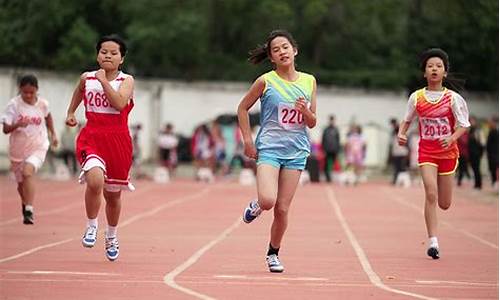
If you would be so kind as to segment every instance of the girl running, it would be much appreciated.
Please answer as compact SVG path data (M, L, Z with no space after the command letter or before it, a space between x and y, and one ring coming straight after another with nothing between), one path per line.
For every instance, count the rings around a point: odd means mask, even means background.
M32 75L24 75L19 82L19 95L10 100L4 113L0 118L0 122L3 123L3 133L10 134L9 141L9 156L11 163L11 170L14 174L18 185L17 189L22 202L23 224L34 224L33 204L35 195L34 176L43 164L49 147L49 137L51 146L57 147L58 142L53 124L53 120L49 110L49 105L48 101L38 96L38 81L36 77Z
M126 53L126 46L123 40L115 35L101 37L96 46L97 59L100 69L96 71L83 73L75 90L67 112L66 122L67 126L77 126L75 112L83 98L85 109L86 125L81 131L77 139L76 154L82 168L80 183L86 182L85 200L86 212L88 220L87 225L82 241L83 247L93 247L96 241L98 226L98 215L103 195L106 202L106 215L108 224L105 235L105 251L107 258L111 261L117 260L119 253L119 246L117 238L117 229L121 208L121 190L135 190L129 181L129 173L132 163L132 142L128 127L128 116L134 105L133 99L134 81L133 76L123 73L120 69Z
M316 82L314 76L295 70L295 57L298 53L297 44L289 32L282 30L276 30L271 32L265 44L251 51L249 60L256 65L267 58L274 65L274 70L260 76L253 84L238 106L238 119L244 142L244 154L253 159L257 159L257 189L258 199L251 201L244 211L242 220L247 223L251 222L264 210L271 210L274 206L274 218L271 230L269 247L266 258L267 264L271 272L283 272L284 268L279 259L278 254L288 222L288 211L296 189L302 171L305 167L307 158L310 152L310 144L305 127L313 128L316 124ZM261 127L254 144L251 133L248 111L259 98L261 102Z
M407 112L398 132L399 145L407 144L407 131L413 119L418 115L420 140L418 150L418 161L425 190L424 216L429 240L427 255L435 259L439 259L439 248L437 236L437 229L438 221L436 211L436 202L443 211L450 207L452 200L453 175L457 167L459 153L457 145L458 138L465 133L470 125L467 105L463 97L456 92L448 89L442 85L448 75L449 67L449 61L447 53L438 48L432 48L423 53L421 59L421 68L427 81L427 87L415 91L409 98Z

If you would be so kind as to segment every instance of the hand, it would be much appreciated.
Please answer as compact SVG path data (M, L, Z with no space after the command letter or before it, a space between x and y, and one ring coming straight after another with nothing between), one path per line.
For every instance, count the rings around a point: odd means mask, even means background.
M66 125L71 127L75 127L78 123L75 116L73 115L75 114L68 114L65 121Z
M296 109L302 113L304 113L307 109L307 104L308 104L304 97L299 97L295 102L295 109Z
M103 70L105 69L99 69L95 74L96 79L100 82L102 83L103 81L107 80L105 71Z
M249 142L251 143L245 143L244 148L244 154L248 157L252 159L257 159L257 151L253 142Z
M407 138L406 134L398 134L398 144L402 146L406 145L407 143Z
M446 148L450 147L453 143L454 141L452 137L450 136L448 137L446 137L439 140L440 145L444 148L446 149Z
M29 124L29 120L26 118L19 118L15 124L15 125L17 128L22 127L27 127Z

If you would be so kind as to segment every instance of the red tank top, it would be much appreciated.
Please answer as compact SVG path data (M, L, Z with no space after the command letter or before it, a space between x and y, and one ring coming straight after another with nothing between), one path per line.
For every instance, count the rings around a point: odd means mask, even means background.
M443 148L439 141L443 138L451 136L455 130L455 125L456 121L452 109L453 94L450 90L445 89L442 96L436 101L432 102L425 95L425 89L419 89L416 95L416 109L419 119L419 131L420 135L419 150L419 155L423 155L440 159L456 159L459 153L456 141L447 148Z
M83 98L85 107L87 122L86 126L93 128L122 131L123 130L128 131L128 116L134 105L132 98L123 110L119 111L111 106L107 99L102 86L95 76L95 71L88 73L86 78ZM116 78L112 81L110 83L114 90L118 90L122 82L130 75L120 72Z

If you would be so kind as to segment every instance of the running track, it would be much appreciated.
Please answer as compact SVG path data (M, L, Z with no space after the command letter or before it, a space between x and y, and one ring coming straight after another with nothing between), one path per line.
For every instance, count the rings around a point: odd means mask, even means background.
M466 189L456 189L454 202L448 212L439 211L441 259L433 260L426 257L426 237L422 213L423 191L419 186L408 189L395 188L383 182L369 183L354 187L320 184L300 186L291 209L289 226L280 255L285 267L284 274L268 273L264 260L272 214L268 212L248 226L240 221L241 210L255 193L255 187L246 187L230 182L221 182L211 185L181 180L165 185L144 181L135 182L137 191L124 194L122 216L118 232L121 249L120 258L115 262L108 262L105 257L102 236L105 228L104 211L100 213L100 238L93 249L83 249L80 240L85 224L83 200L84 187L72 182L38 180L35 218L36 226L21 225L20 206L14 183L0 176L0 299L301 299L498 299L498 196Z

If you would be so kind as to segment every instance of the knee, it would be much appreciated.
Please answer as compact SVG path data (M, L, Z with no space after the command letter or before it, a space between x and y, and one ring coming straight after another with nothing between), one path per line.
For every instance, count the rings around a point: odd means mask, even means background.
M273 208L275 201L276 200L272 197L268 196L259 196L259 205L262 210L269 210Z
M446 210L450 208L451 204L452 203L448 201L444 203L438 203L439 207L443 210Z
M92 177L88 177L87 179L86 177L87 187L87 188L90 192L95 193L101 193L103 189L104 184L103 180L101 180L98 178Z
M437 192L431 191L430 192L426 192L426 201L430 204L435 204L437 201L438 197Z
M34 170L32 168L24 168L22 171L22 176L24 182L24 180L28 180L33 176Z
M288 213L289 209L281 206L276 206L274 209L274 217L280 219L286 218L288 215Z

